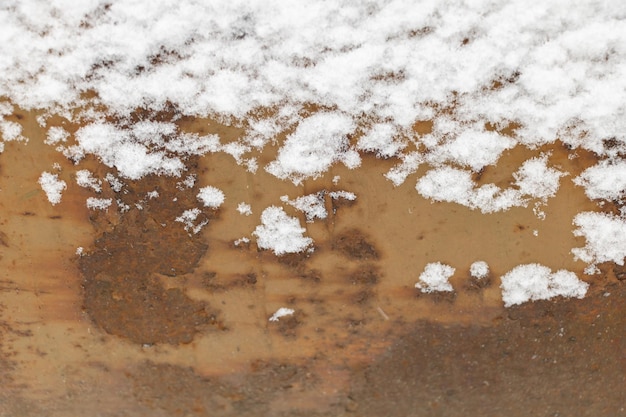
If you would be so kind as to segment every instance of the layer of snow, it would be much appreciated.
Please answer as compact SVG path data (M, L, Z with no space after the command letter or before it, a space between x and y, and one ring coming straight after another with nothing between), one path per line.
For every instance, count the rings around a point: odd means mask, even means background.
M114 192L125 192L123 180L136 180L151 174L183 177L190 156L224 151L251 172L257 171L265 146L278 149L276 159L263 166L269 173L298 185L327 173L337 163L352 169L361 166L360 152L372 152L382 158L395 157L399 162L384 175L397 187L424 166L429 168L414 185L423 198L456 203L490 214L535 202L535 215L545 217L540 205L556 194L563 173L549 166L547 154L522 163L510 188L473 182L472 175L486 166L496 164L503 154L517 145L535 149L559 140L573 149L584 148L606 158L574 179L590 199L623 199L626 192L626 163L618 156L626 153L626 2L614 1L581 1L549 0L529 6L524 0L420 2L392 0L354 2L350 0L293 2L246 0L199 2L194 0L114 2L95 0L81 2L24 0L0 8L0 133L4 141L23 140L24 128L12 115L16 108L38 111L37 121L43 129L58 116L82 128L72 133L59 126L49 126L45 142L79 165L90 154L118 172L105 177ZM611 261L622 264L626 256L625 219L600 213L580 213L574 218L575 234L586 238L586 246L571 251L593 269L596 263ZM297 220L276 206L267 208L255 233L259 247L280 254L305 250L312 244ZM186 132L177 122L184 116L212 119L242 130L242 137L222 145L217 134L200 135ZM57 204L67 183L45 171L38 180L52 204ZM446 288L448 269L431 263L420 289ZM323 206L302 196L290 200L310 218L321 218ZM195 225L200 209L191 209L176 219L195 232L207 222ZM78 169L77 183L100 193L101 181ZM222 205L224 195L212 190L197 197L210 207ZM545 278L544 267L524 266L523 270ZM191 187L189 175L180 184ZM121 212L130 209L118 199ZM546 276L568 276L560 271ZM249 215L249 206L238 210Z
M501 277L501 283L502 295L505 307L523 303L528 301L543 300L549 299L557 296L583 298L588 288L588 284L579 280L575 273L565 270L560 270L553 273L550 268L534 263L530 264L519 265Z
M197 196L198 199L203 203L205 207L216 208L222 205L225 199L225 196L223 192L217 188L212 186L207 186L202 188L201 188Z
M312 239L303 235L306 230L302 228L298 219L287 215L281 207L271 206L264 210L261 216L261 225L257 226L253 234L257 239L257 244L259 248L272 250L276 255L283 255L289 253L294 253L301 252L309 248L312 243Z
M586 240L585 247L572 249L572 253L579 259L589 264L595 264L609 261L617 263L619 265L624 265L624 261L626 257L626 219L608 214L592 212L583 212L576 215L572 223L577 227L574 231L575 236L583 236Z
M473 263L472 263L470 267L470 272L471 276L478 279L482 279L488 276L489 274L489 268L488 264L484 261L477 261Z
M58 174L54 174L47 172L43 172L39 178L38 182L45 193L50 203L54 205L60 203L62 197L62 193L67 187L66 182L58 178Z
M295 310L288 308L284 307L280 307L269 319L269 321L273 322L277 322L282 317L293 315L295 312Z
M419 280L414 286L419 289L424 293L441 292L449 292L453 291L453 286L447 281L455 273L455 268L448 265L437 262L435 263L430 263L426 265L424 271L419 275Z

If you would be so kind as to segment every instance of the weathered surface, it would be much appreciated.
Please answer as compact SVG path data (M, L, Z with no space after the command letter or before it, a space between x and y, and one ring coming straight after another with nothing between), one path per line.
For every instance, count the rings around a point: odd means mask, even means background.
M116 218L101 214L91 217L97 228L107 230L95 241L95 249L80 259L80 268L84 277L84 308L93 321L109 333L126 338L138 344L170 343L175 344L191 342L195 334L211 325L217 325L217 313L209 307L207 303L190 299L182 288L165 288L163 280L171 280L173 285L179 284L176 277L192 272L208 247L197 234L187 232L181 223L174 222L185 206L196 207L195 195L198 189L177 187L174 181L153 177L131 184L132 192L124 195L135 198L156 190L160 196L157 200L146 199L141 202L142 210L134 209ZM214 214L207 210L197 221L207 220ZM157 274L170 277L161 279ZM128 201L129 206L137 201Z

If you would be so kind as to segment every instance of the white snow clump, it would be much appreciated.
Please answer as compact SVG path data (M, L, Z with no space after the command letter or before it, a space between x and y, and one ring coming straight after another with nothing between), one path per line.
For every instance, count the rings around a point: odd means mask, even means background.
M419 275L419 280L414 286L419 289L424 293L443 292L450 292L454 290L448 279L455 273L455 268L448 265L437 262L435 263L430 263L426 265L424 271Z
M588 288L589 284L579 280L575 273L565 270L560 270L553 273L550 268L535 263L516 266L501 278L501 283L502 295L505 307L520 304L528 301L545 300L558 296L569 297L583 298Z
M470 272L471 276L478 279L482 279L488 276L489 274L489 268L488 264L484 261L477 261L473 263L472 263L470 267Z
M53 205L60 203L62 197L62 193L67 187L66 182L58 178L58 174L54 174L47 172L43 172L39 178L38 182L44 191L50 203Z
M312 244L313 240L308 237L304 237L303 234L306 230L301 227L298 219L287 215L281 207L271 206L264 210L261 216L261 225L258 225L253 233L257 238L257 244L259 248L272 250L277 255L283 255L289 253L295 253L304 251Z
M222 205L225 199L224 193L219 189L215 187L211 186L207 186L200 189L197 198L203 203L205 207L216 208Z
M605 262L614 262L619 265L624 265L624 260L626 257L626 220L620 217L604 213L590 212L581 212L574 217L573 224L578 227L574 231L574 236L582 236L586 239L586 243L585 247L572 249L572 253L579 259L589 264L593 264Z

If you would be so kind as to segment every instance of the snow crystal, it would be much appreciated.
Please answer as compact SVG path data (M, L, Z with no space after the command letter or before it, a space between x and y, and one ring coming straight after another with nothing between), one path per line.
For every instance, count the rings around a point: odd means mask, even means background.
M455 273L455 268L448 265L437 262L427 264L424 270L419 276L419 280L415 285L415 287L420 289L422 293L443 292L448 292L453 291L453 286L447 281Z
M102 188L101 186L102 182L99 180L93 177L92 173L88 170L84 169L85 170L80 170L76 172L76 181L79 186L87 188L92 188L96 192L101 192Z
M590 264L600 263L610 261L617 263L619 265L624 265L624 260L626 256L626 220L616 216L608 214L592 212L581 212L574 217L573 224L578 227L573 234L577 236L583 236L586 240L586 246L582 248L574 248L572 251L576 258Z
M478 279L482 279L488 276L489 274L489 268L488 264L484 261L477 261L473 263L472 263L470 267L470 272L471 276Z
M269 321L273 322L277 322L282 317L293 315L295 312L295 310L288 308L284 307L280 307L269 319Z
M0 133L5 141L16 141L25 139L21 136L22 131L22 126L15 122L7 121L0 119Z
M66 182L58 178L58 174L54 174L47 172L43 172L39 178L38 182L41 186L45 193L50 203L54 205L58 204L61 200L62 196L62 192L67 188Z
M276 255L283 255L287 253L296 253L306 250L313 242L311 238L302 236L306 229L301 227L298 219L287 215L281 207L271 206L264 210L261 216L261 225L257 226L253 233L257 238L257 244L260 249L272 249Z
M47 137L43 142L49 145L56 145L60 143L65 142L69 136L69 134L66 130L61 127L55 126L51 126L47 133Z
M292 206L305 214L306 220L307 222L311 222L315 219L324 219L327 217L328 213L325 206L325 201L324 197L326 193L322 190L321 192L310 194L296 198L295 200L289 200L288 196L282 196L280 200Z
M201 213L201 209L196 208L186 210L178 217L174 220L177 222L183 223L187 232L191 231L196 235L207 223L208 225L208 220L204 220L198 224L194 224Z
M86 203L87 207L91 209L106 210L111 205L113 200L109 198L110 199L101 198L89 197L86 201Z
M252 214L252 210L250 205L244 202L240 202L238 205L237 210L240 214L248 216Z
M234 241L233 244L236 246L238 246L242 244L246 244L250 242L250 239L246 237L242 237Z
M353 201L357 199L356 194L347 191L341 190L337 190L339 191L332 191L327 194L333 199L337 199L341 198L345 199L349 201Z
M177 184L177 188L181 190L185 188L191 188L195 185L196 179L196 175L191 174L193 175L188 175L185 179L181 181Z
M529 301L550 299L557 296L583 298L588 288L588 284L579 280L575 273L565 270L560 270L553 273L549 267L534 263L530 264L519 265L501 277L501 283L502 295L505 307L523 303Z
M201 188L197 196L198 200L199 200L203 203L205 207L216 208L222 205L225 199L224 193L216 187L210 186L205 187Z
M108 172L105 178L109 184L112 190L116 192L120 192L122 189L124 185L118 178L109 173Z

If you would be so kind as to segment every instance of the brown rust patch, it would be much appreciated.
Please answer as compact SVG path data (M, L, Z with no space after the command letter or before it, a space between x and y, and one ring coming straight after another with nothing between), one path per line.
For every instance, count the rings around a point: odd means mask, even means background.
M136 343L145 344L165 343L176 344L191 342L196 332L209 325L217 323L216 316L206 303L191 300L178 288L165 289L156 278L145 276L121 276L111 277L101 273L98 277L85 281L85 302L86 310L94 321L109 333L126 338Z
M174 286L183 284L175 277L193 272L208 247L197 234L188 233L180 223L174 221L185 209L200 206L195 199L198 191L195 187L183 188L176 184L176 178L163 178L153 176L141 181L130 183L127 189L132 191L121 195L127 205L140 200L142 209L133 209L121 215L99 212L93 213L91 219L97 230L104 230L91 252L80 258L79 266L84 278L84 309L97 324L108 332L141 344L164 343L174 344L189 343L196 333L210 325L221 326L216 319L217 314L207 303L190 299L181 288L166 288L156 274L169 276ZM160 194L157 199L142 199L147 193L155 190ZM203 210L203 219L213 218L215 213Z

